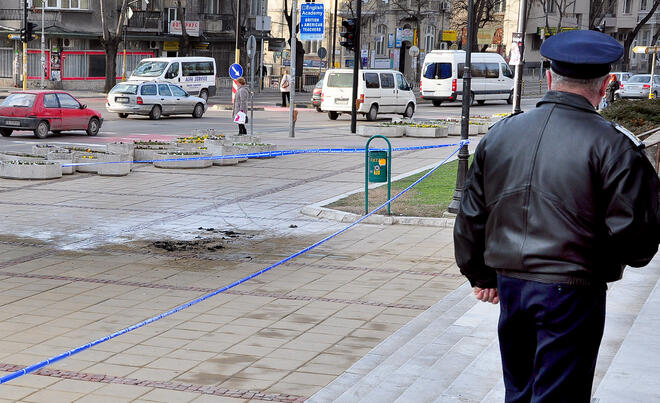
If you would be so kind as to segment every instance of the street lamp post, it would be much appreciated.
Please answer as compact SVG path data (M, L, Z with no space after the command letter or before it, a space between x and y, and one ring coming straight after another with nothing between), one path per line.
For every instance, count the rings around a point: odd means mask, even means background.
M456 186L452 201L448 207L448 211L455 214L458 213L464 187L467 176L469 152L467 143L469 130L470 108L470 103L472 102L471 89L471 49L474 34L473 30L474 26L473 21L474 12L473 7L473 0L468 0L468 22L467 31L468 29L466 55L463 77L462 107L461 126L461 138L463 144L458 154L458 166Z

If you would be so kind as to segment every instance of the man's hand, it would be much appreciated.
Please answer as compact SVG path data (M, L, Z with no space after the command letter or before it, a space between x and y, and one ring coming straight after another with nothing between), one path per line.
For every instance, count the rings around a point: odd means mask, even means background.
M477 287L473 287L475 297L479 300L483 302L489 302L493 304L498 304L499 300L497 288L485 288L485 289Z

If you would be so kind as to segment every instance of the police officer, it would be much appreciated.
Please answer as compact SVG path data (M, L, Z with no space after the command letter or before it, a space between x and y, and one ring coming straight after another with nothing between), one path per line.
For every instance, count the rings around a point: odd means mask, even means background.
M597 355L604 328L606 283L619 280L626 265L640 267L648 264L657 251L660 240L659 180L636 137L621 127L603 118L594 110L608 86L610 66L623 55L623 47L610 36L594 31L568 31L551 37L542 44L541 54L552 61L547 76L549 90L533 110L501 120L478 145L467 179L454 229L455 255L460 270L469 279L478 300L500 304L499 337L507 402L589 402Z

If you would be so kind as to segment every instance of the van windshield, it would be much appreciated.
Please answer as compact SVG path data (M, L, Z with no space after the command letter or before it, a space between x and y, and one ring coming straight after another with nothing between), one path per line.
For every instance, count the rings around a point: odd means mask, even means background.
M424 77L430 79L447 79L452 77L452 69L451 63L429 63L425 68Z
M335 88L347 88L352 87L353 83L353 73L330 73L328 76L327 86Z
M135 70L132 75L134 76L155 77L160 76L168 65L168 62L158 61L144 61L139 64Z

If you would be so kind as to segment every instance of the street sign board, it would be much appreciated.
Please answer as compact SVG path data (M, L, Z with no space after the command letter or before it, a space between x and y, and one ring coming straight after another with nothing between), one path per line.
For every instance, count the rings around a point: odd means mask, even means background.
M229 68L229 74L232 79L237 79L243 75L243 69L240 64L236 63L233 63Z
M324 5L320 3L302 3L300 13L300 40L322 40L324 37Z
M254 36L252 35L251 34L247 41L247 47L246 45L247 50L247 54L250 58L254 56L256 49L256 40Z
M419 55L420 53L420 49L416 46L412 46L409 50L409 55L413 57L415 57Z
M323 47L320 47L317 52L318 57L321 59L325 58L327 54L327 50Z

